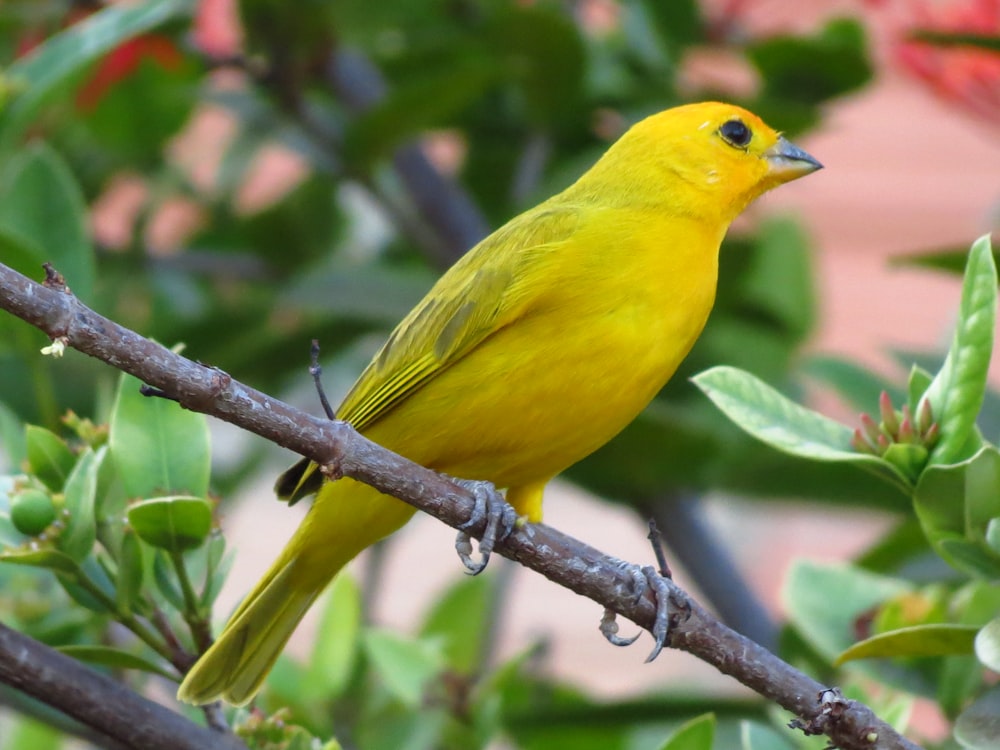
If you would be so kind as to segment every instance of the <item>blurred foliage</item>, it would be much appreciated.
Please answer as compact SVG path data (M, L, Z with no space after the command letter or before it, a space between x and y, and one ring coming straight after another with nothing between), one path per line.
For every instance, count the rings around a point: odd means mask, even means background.
M357 371L371 348L430 286L439 266L503 221L574 180L631 121L681 102L720 97L746 106L792 135L817 125L826 102L862 87L871 76L862 24L836 18L807 33L756 37L733 8L716 18L694 0L625 0L596 4L499 0L304 1L244 0L238 6L244 40L233 47L204 0L155 0L110 5L13 0L0 6L0 47L9 63L0 77L0 260L37 279L42 261L52 261L78 296L107 316L277 395L305 382L310 339L320 339L325 363L337 372ZM971 748L991 693L981 693L981 666L966 654L930 661L832 663L862 627L874 634L945 623L959 643L994 617L989 590L967 576L993 575L997 531L980 509L967 526L943 505L940 488L988 474L973 441L959 446L914 515L908 481L923 476L906 449L902 488L843 461L803 461L739 433L687 379L707 368L726 363L799 398L808 376L869 409L883 388L902 404L914 388L885 382L851 363L800 357L817 317L808 240L793 221L769 217L725 241L717 306L702 338L671 384L623 435L569 472L569 478L611 500L640 505L684 491L714 489L770 499L813 499L840 506L878 507L896 514L898 526L850 569L800 567L788 583L792 623L784 653L905 724L909 692L935 697L951 717L967 707L959 732ZM0 319L0 441L10 473L1 479L0 618L144 689L147 680L173 680L209 639L208 625L229 558L214 520L215 491L233 489L258 462L260 448L248 448L235 464L210 473L207 426L200 417L137 395L136 384L73 352L58 360L37 354L48 342L35 330L4 315ZM408 635L374 630L365 621L357 584L342 576L331 589L309 660L280 659L255 712L235 712L243 738L259 748L351 747L475 748L502 740L519 748L740 748L757 750L823 746L779 727L763 703L691 691L600 701L545 675L545 643L527 644L520 655L499 665L486 658L495 636L484 621L499 595L490 577L462 580L429 606L424 624ZM0 747L62 747L58 721L31 703ZM740 65L752 88L697 76L694 57ZM983 664L993 664L994 627L974 643ZM959 431L974 431L975 410L965 405ZM875 691L871 678L904 692Z

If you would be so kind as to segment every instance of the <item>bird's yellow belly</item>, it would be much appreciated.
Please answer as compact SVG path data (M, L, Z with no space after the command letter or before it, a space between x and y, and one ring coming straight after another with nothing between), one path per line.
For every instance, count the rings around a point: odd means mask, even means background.
M536 312L499 331L457 363L443 371L406 399L404 409L394 410L364 432L374 440L418 462L456 476L488 480L502 488L544 482L601 446L626 426L653 398L687 353L706 321L715 294L714 273L673 293L667 301L654 295L621 297L617 305L605 295L600 309L573 300L574 317L557 307Z

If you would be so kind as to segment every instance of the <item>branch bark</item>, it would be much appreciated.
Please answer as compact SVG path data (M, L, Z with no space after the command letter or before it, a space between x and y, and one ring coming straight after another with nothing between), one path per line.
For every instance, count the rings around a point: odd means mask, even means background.
M38 284L0 264L0 307L44 331L49 337L133 375L177 399L183 407L223 419L417 507L456 529L470 518L476 501L470 492L444 477L374 444L342 422L322 420L298 410L242 384L220 370L195 363L97 314L77 300L50 267L45 284ZM918 746L897 733L863 704L847 700L787 664L757 644L723 625L681 590L673 586L670 596L671 628L668 645L689 652L793 713L806 731L825 734L842 750L919 750ZM649 630L654 626L656 605L650 592L636 599L630 566L544 524L527 524L497 544L495 551L594 601ZM0 649L0 662L8 662L12 654ZM485 523L468 530L478 538Z
M9 685L74 718L110 740L105 746L119 750L124 747L136 750L246 750L246 746L233 735L214 732L200 727L178 714L139 695L114 679L90 669L74 659L0 624L0 682Z

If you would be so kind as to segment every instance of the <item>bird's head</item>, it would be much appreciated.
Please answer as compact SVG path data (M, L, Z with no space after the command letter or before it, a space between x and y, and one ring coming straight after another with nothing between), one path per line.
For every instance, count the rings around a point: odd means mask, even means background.
M619 182L619 188L632 199L663 202L677 212L692 215L708 212L712 215L703 217L729 222L756 198L768 190L822 168L817 160L788 141L751 112L734 105L715 102L707 102L676 107L648 117L631 127L591 171L606 185L609 178Z

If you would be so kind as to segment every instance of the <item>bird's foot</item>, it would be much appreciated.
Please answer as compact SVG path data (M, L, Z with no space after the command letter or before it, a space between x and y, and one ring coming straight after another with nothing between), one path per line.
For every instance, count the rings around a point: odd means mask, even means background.
M648 590L652 592L656 608L656 615L652 632L654 639L654 648L646 659L647 663L653 661L660 653L666 644L669 633L669 602L673 584L671 580L661 575L651 566L642 567L619 560L619 567L631 577L632 591L636 601L642 598ZM618 625L615 612L610 609L605 609L600 625L600 631L611 644L618 646L628 646L636 641L639 634L630 638L618 637Z
M457 552L468 573L476 575L485 569L497 541L502 541L511 533L517 524L518 518L516 511L489 482L454 479L456 483L473 493L476 501L470 518L459 530L455 544ZM486 524L485 531L478 545L479 561L472 560L473 549L472 540L467 530L480 524L485 518Z

